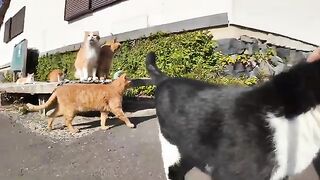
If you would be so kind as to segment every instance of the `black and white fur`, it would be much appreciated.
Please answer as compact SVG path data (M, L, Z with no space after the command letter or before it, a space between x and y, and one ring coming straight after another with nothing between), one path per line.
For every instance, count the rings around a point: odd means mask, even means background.
M160 138L165 171L168 179L184 179L184 175L192 168L196 167L218 180L278 180L301 172L310 164L319 151L320 141L320 62L304 63L292 67L288 72L284 72L276 76L270 81L256 87L248 88L230 87L214 85L199 81L182 78L172 78L167 76L158 69L155 61L156 55L152 52L147 55L146 66L152 80L157 87L155 92L156 104L156 110L160 127L159 138Z

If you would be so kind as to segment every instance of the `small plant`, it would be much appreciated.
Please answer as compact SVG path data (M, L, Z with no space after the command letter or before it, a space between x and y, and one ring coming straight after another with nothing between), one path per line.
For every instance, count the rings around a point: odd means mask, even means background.
M4 82L13 82L13 72L11 71L6 71L8 72L4 73Z
M38 61L37 69L36 80L41 81L46 81L49 73L53 70L55 69L59 69L63 70L67 69L67 71L66 78L71 80L75 79L74 76L75 69L74 67L74 63L76 56L76 52L67 52L65 53L59 53L57 54L44 56L39 58L39 63Z

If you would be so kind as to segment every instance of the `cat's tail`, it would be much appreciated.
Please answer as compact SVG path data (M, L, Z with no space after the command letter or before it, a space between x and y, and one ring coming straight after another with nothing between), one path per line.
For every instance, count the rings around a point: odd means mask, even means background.
M52 94L46 102L46 103L40 105L36 105L30 104L31 103L26 104L28 112L29 111L37 111L47 108L53 103L54 103L57 98L57 96L55 92L52 93Z
M168 77L168 76L159 70L159 69L156 64L156 56L154 52L150 52L147 54L146 61L146 68L150 76L153 83L153 84L157 85L161 83L163 81L169 78Z

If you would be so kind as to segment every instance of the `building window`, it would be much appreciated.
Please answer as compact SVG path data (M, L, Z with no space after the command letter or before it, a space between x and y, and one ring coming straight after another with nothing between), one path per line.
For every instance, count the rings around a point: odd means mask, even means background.
M24 29L25 10L25 7L23 7L19 12L12 17L11 28L11 39L12 39L22 33Z
M7 43L11 40L10 30L11 28L11 22L12 18L10 18L6 21L5 25L4 36L4 42Z
M4 42L7 43L17 36L22 33L24 29L25 13L25 7L22 8L22 9L18 11L15 15L7 20L5 24L4 38Z
M115 2L121 0L65 0L65 11L64 18L66 21L70 21L75 19L81 17L81 16L94 11L100 8L110 5Z
M90 0L66 0L65 5L65 20L69 21L79 17L89 12L90 12Z

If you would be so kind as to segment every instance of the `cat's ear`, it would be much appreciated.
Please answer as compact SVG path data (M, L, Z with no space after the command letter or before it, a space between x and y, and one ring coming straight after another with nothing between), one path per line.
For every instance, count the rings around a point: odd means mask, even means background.
M120 77L124 79L127 79L127 77L126 73L123 73Z
M85 40L88 36L90 32L89 31L85 31L84 34L84 38Z
M123 79L125 79L126 74L121 72L121 73L118 74L118 78Z
M132 82L130 78L124 73L123 76L122 74L124 81L127 83L125 84L130 84Z

